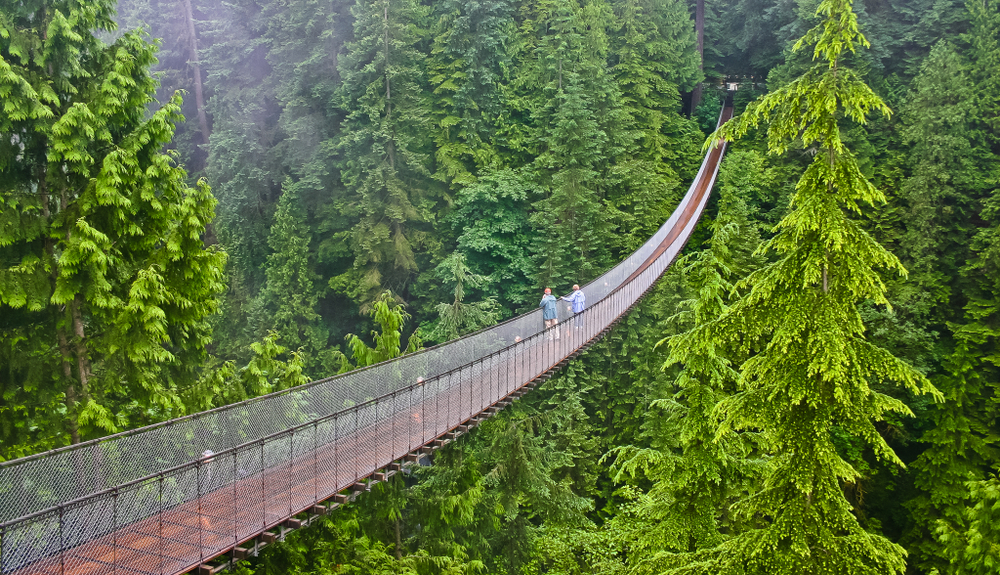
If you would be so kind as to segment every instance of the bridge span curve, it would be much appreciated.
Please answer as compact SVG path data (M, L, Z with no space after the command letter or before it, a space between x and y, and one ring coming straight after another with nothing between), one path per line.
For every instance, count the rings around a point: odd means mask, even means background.
M607 332L648 291L685 246L707 202L726 144L708 151L696 177L671 217L645 244L618 265L583 288L592 305L574 318L560 305L560 324L544 331L539 309L462 338L370 367L251 400L97 440L0 464L0 575L177 575L197 568L212 573L206 562L227 553L245 554L304 522L302 517L324 512L345 502L351 492L368 489L426 450L437 448L509 404ZM733 116L728 103L719 117L720 125Z

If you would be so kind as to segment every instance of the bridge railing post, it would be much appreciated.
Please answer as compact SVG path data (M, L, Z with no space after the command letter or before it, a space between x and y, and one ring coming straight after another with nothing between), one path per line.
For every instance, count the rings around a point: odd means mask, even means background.
M488 403L491 405L497 401L498 389L498 384L493 380L492 373L485 369L485 358L478 358L478 369L475 375L481 380L485 381L489 395L489 399Z
M293 426L288 435L289 444L288 453L288 515L291 516L294 510L293 500L294 494L294 487L293 483L294 471L293 467L294 455L294 440L295 430Z
M65 574L65 555L66 547L64 533L65 524L64 523L64 507L61 503L58 507L59 525L59 537L60 541L59 550L60 574Z
M319 504L319 473L318 460L319 438L319 421L313 421L312 425L313 445L312 449L313 459L313 465L311 479L314 487L312 504Z
M163 527L164 499L163 492L164 475L161 471L157 476L158 492L158 506L157 523L158 543L159 571L161 575L165 575L166 566L163 545L164 540Z
M397 437L397 427L396 422L398 415L399 408L397 400L397 396L400 390L396 390L391 393L392 410L390 410L391 424L391 428L390 432L391 436L390 448L390 461L397 459L399 456L397 453L396 443Z
M492 368L502 380L502 386L504 391L504 395L508 394L512 391L512 376L509 361L509 350L502 349L494 352L491 356L491 360Z
M359 436L360 432L359 419L359 411L356 405L351 408L354 414L354 423L352 432L353 442L352 458L354 465L354 474L352 478L352 482L356 482L359 478L359 470L358 466L359 454Z
M419 434L419 438L416 447L418 448L426 442L427 434L427 421L428 417L427 408L427 385L425 384L420 387L420 407L421 413Z
M332 464L333 479L332 486L332 491L336 492L343 486L340 482L338 458L339 436L339 416L335 414L332 418L333 437L331 442L333 451Z
M203 458L200 456L195 462L195 465L197 506L198 522L199 550L199 557L200 561L204 562L204 551L202 527L203 523L202 508L202 500L201 496L202 490L202 462Z

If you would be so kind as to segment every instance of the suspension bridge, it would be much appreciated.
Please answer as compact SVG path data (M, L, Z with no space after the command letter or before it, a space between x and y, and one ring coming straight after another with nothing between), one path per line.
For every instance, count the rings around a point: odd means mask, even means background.
M708 151L693 183L667 222L639 249L583 289L592 305L576 316L561 304L559 325L545 331L539 309L462 338L383 363L258 398L96 440L0 464L0 575L176 575L194 570L209 575L227 566L216 558L242 559L338 506L470 429L522 396L602 336L642 298L681 251L693 231L709 197L726 145ZM720 114L719 125L733 116L728 103Z

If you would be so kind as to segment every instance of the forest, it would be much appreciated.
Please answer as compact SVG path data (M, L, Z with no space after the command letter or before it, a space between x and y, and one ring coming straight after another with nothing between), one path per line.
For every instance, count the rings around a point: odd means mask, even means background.
M676 207L710 146L729 141L710 204L685 250L637 307L599 342L514 405L412 468L232 569L241 575L405 574L409 575L992 574L1000 567L1000 0L9 0L0 4L0 461L11 460L282 390L451 340L536 308L545 286L560 296L600 275L650 238ZM737 118L715 130L724 99L735 104Z

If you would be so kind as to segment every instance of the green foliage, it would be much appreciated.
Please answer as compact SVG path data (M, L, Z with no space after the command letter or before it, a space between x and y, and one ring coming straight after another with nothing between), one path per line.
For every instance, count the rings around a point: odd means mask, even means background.
M9 458L302 384L308 377L375 363L419 347L412 325L447 340L533 306L540 281L562 288L595 276L646 240L667 217L699 165L702 131L715 123L720 100L707 95L689 119L679 115L682 94L702 80L688 2L635 0L439 0L119 0L119 16L108 1L33 0L0 7L0 457ZM270 550L244 573L582 573L898 569L904 544L911 570L988 571L997 459L999 200L1000 5L992 1L895 0L858 4L856 21L843 2L764 0L724 0L706 5L705 76L740 75L737 110L768 80L773 91L732 126L748 137L726 154L715 221L699 228L686 256L606 338L506 413L434 456L434 466L421 468ZM924 382L875 343L915 365L942 389L946 402L910 396ZM327 343L373 327L373 343L349 336L346 358ZM157 55L140 35L114 30L113 17L124 31L142 25L160 45ZM870 112L886 110L873 93L901 112L863 122ZM911 275L892 277L900 268L874 239L897 255ZM197 104L196 63L208 102ZM218 206L197 176L210 179ZM911 466L899 469L890 446Z
M533 294L530 289L534 268L530 258L531 231L527 220L532 187L529 177L522 172L507 169L483 174L476 183L462 189L456 199L456 208L451 220L454 226L462 232L457 241L457 249L465 258L471 271L486 277L505 309L512 311L527 304Z
M437 324L430 330L428 337L437 341L447 341L496 323L500 318L499 303L494 296L489 296L482 300L469 303L465 302L466 288L481 289L488 285L488 278L471 272L466 264L464 255L456 251L438 266L438 276L449 285L454 285L454 299L452 303L442 303L437 306L439 316Z
M957 531L950 523L942 521L937 528L936 535L945 547L945 557L950 565L945 572L957 575L984 575L995 572L1000 565L1000 533L997 528L1000 523L1000 480L994 476L985 480L967 482L967 504Z
M379 326L380 330L371 332L375 347L370 347L358 336L350 333L346 338L348 347L351 351L354 364L350 364L347 357L341 354L340 373L356 368L364 367L397 357L405 353L411 353L420 349L422 342L415 333L407 339L407 344L404 349L402 343L403 325L410 316L395 299L390 291L385 291L370 305L369 314L373 321Z
M762 263L752 255L760 239L744 199L753 189L739 186L742 174L757 167L761 158L751 152L728 157L723 168L723 195L708 247L689 262L683 260L685 280L695 297L680 303L678 313L670 320L689 329L660 342L670 349L663 368L681 365L669 396L652 401L645 426L651 447L617 447L608 454L615 456L616 481L641 477L653 483L647 492L639 494L610 522L611 528L606 530L619 548L625 549L625 564L632 573L659 573L657 565L668 554L715 546L725 540L725 533L739 532L742 523L725 510L751 486L762 465L749 459L753 447L752 434L739 434L732 431L716 437L713 411L722 399L734 392L738 374L733 368L735 358L728 342L712 337L705 329L724 312L733 289L731 278L743 277Z
M900 193L905 205L902 221L906 229L900 243L902 260L910 273L906 292L897 297L901 305L910 314L926 316L934 312L933 323L942 324L941 316L949 320L949 302L957 280L961 280L958 270L966 258L970 238L968 222L976 208L976 199L983 187L969 135L974 105L973 94L960 58L950 44L942 43L934 47L913 83L911 96L902 111L905 126L902 134L911 151L909 161L912 175L903 182ZM942 237L937 231L941 229L954 230Z
M250 344L249 349L251 360L240 368L234 360L222 362L219 366L217 358L211 358L198 381L183 393L184 404L189 412L197 412L282 390L306 383L310 380L304 375L304 357L298 352L288 353L287 349L278 344L279 335L272 330L260 341ZM283 360L278 357L287 353L289 359Z
M48 405L57 393L65 404L64 425L32 432L51 444L61 444L168 417L184 410L177 390L194 380L211 336L207 317L216 310L225 256L220 250L206 248L201 237L214 215L215 201L203 180L189 189L184 171L162 150L171 140L182 102L179 94L147 115L157 83L150 73L155 50L138 32L126 33L107 46L94 33L114 30L112 2L47 2L13 5L0 12L0 92L3 98L0 131L3 149L0 155L0 234L0 305L6 318L12 309L23 310L8 327L4 346L33 363L27 371L16 362L3 369L18 386L5 388L5 396L17 403L29 403L35 395ZM44 348L24 338L27 334L44 339Z
M422 26L426 26L427 8L412 0L359 0L352 9L354 20L354 39L346 44L340 67L343 80L339 94L348 112L339 142L348 159L341 176L348 191L345 213L357 220L350 235L356 262L348 277L353 280L352 297L363 303L371 301L385 288L404 294L412 277L419 269L414 251L424 246L438 193L430 178L426 149L420 136L429 126L429 113L421 89L425 78L421 48Z
M888 114L889 110L852 69L843 66L842 57L868 44L857 28L857 19L848 0L823 0L816 11L823 20L795 44L796 51L811 45L816 63L803 74L748 106L746 112L720 129L712 140L735 139L765 121L769 151L780 155L796 145L813 151L814 157L797 185L791 212L780 222L765 248L779 259L741 281L750 292L724 312L705 334L722 341L739 341L741 351L756 352L740 366L739 391L715 408L723 421L716 438L731 430L760 430L759 443L771 462L760 489L734 506L734 515L749 523L747 529L720 545L698 571L723 569L751 573L880 573L904 571L905 551L885 538L861 529L840 484L857 481L860 473L839 454L833 440L834 428L863 442L877 459L900 463L898 458L873 425L892 413L910 413L905 404L870 387L870 380L898 383L915 392L934 392L929 383L908 365L866 341L857 305L866 300L887 304L879 269L903 271L897 259L876 243L848 214L885 199L863 175L841 136L841 117L862 123L872 109ZM685 560L680 556L672 565L679 569Z
M328 334L321 322L321 317L317 311L320 279L314 270L314 264L310 260L309 231L298 193L294 185L289 182L288 187L279 202L268 241L272 250L266 264L266 284L259 298L258 309L252 310L261 317L258 321L277 332L286 346L297 347L303 352L308 370L313 373L323 373L323 367L328 372L333 366L322 361L330 355L326 351Z
M495 166L500 161L491 141L501 109L499 87L506 74L503 65L514 32L513 5L509 0L447 0L433 4L437 21L431 31L434 39L428 66L434 97L433 117L437 128L435 158L437 166L435 177L459 187L474 183L478 172Z

